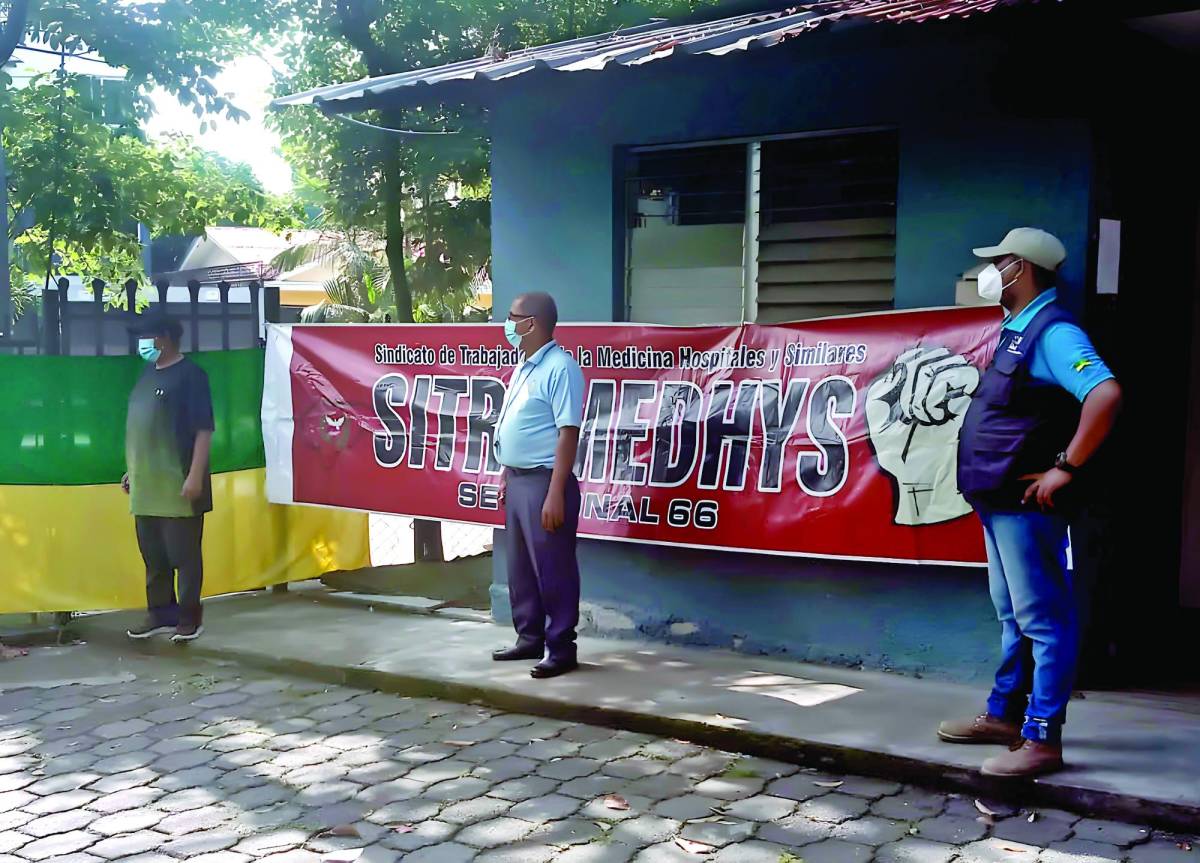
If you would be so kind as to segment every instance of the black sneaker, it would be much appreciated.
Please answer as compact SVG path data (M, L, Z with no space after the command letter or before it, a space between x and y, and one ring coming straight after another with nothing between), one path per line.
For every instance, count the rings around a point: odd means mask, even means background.
M171 633L175 631L176 627L160 623L153 618L148 617L139 625L131 628L127 630L127 637L134 640L143 640L151 638L157 635L163 635Z
M188 624L182 623L175 629L175 633L171 638L172 642L177 644L189 642L198 638L203 632L203 626L198 624Z

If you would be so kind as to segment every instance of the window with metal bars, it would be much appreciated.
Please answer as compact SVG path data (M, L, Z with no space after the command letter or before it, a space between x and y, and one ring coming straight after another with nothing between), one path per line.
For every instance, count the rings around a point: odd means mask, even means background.
M766 140L630 151L625 167L626 263L625 277L628 320L683 324L708 324L756 320L769 323L890 308L893 302L898 145L894 131L774 138Z

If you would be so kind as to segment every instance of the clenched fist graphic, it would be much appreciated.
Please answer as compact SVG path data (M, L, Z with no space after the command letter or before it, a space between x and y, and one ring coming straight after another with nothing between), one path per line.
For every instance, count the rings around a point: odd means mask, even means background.
M979 383L979 371L963 356L951 353L947 348L917 346L900 355L889 370L872 383L867 392L866 414L870 438L880 466L896 480L897 492L895 523L902 525L929 525L947 521L966 515L971 509L958 490L956 476L958 434L971 397Z

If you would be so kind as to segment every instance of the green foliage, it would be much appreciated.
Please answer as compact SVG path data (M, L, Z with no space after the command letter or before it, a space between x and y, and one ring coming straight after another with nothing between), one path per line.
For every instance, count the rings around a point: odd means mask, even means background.
M188 140L180 137L161 144L146 141L134 127L111 127L98 120L77 79L67 78L61 91L57 81L49 77L36 80L28 87L5 93L0 103L0 120L9 173L10 217L9 239L14 245L12 280L17 306L26 305L31 284L40 284L51 262L46 258L51 231L55 234L53 274L77 274L114 283L143 275L137 224L145 224L158 235L199 234L209 225L231 223L277 229L298 225L303 214L298 204L266 195L248 167L234 164L197 148Z

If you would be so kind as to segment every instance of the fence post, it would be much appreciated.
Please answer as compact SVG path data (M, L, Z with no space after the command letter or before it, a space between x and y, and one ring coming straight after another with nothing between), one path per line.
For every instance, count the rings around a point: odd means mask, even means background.
M106 285L103 279L95 278L91 281L92 299L92 312L95 334L95 352L97 356L103 356L105 352L104 327L104 293ZM64 324L69 326L69 322L64 319Z
M264 313L266 322L279 322L280 316L281 303L280 290L278 285L266 285L263 290L264 304Z
M43 310L44 318L42 332L41 353L48 355L57 355L61 353L61 306L65 302L69 282L64 278L59 278L54 286L43 289Z
M230 349L230 318L229 295L231 284L227 281L222 280L218 284L220 311L222 349L226 351Z
M191 343L188 347L190 351L196 352L200 351L199 304L200 282L194 278L187 281L190 304L190 333Z
M160 277L156 283L156 287L158 295L158 301L162 307L162 311L165 313L167 309L168 295L170 284L168 279Z
M248 286L250 296L251 314L251 325L255 343L265 347L265 327L261 325L260 309L262 285L258 280L251 280Z

